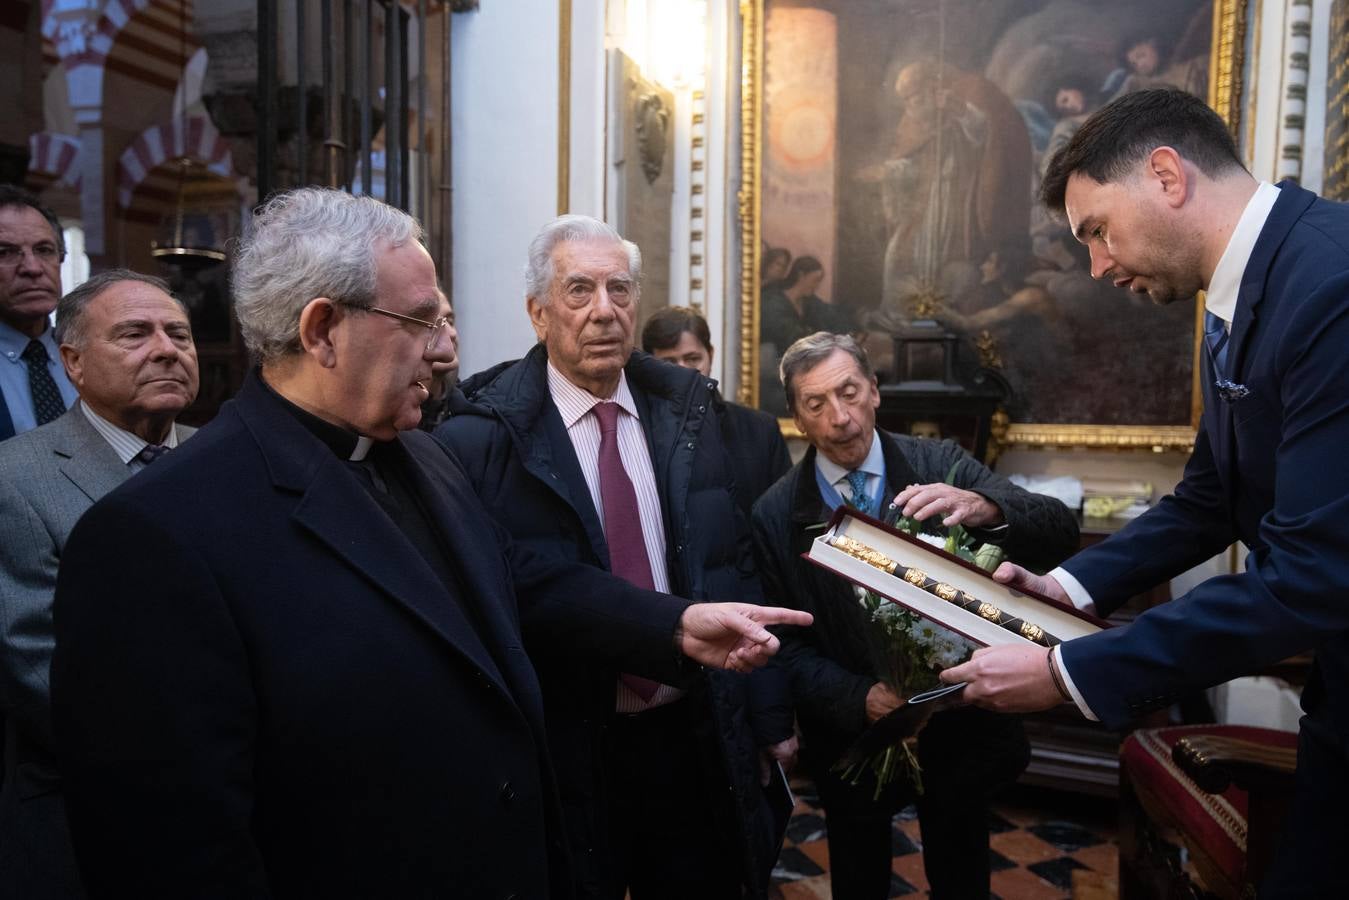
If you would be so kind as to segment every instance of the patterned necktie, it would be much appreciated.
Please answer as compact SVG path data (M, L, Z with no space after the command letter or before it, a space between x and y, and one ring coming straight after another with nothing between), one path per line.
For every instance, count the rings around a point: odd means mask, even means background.
M150 465L163 455L169 448L163 445L157 444L147 444L134 458L142 463L146 465Z
M611 402L602 402L592 408L600 426L601 438L598 461L604 532L609 548L611 572L639 588L654 590L654 583L643 534L635 489L623 465L618 446L617 425L619 405ZM621 680L645 702L649 702L659 687L659 683L627 673L621 675Z
M859 470L854 470L847 473L846 479L851 491L851 505L863 513L871 514L870 499L866 493L866 487L867 473Z
M1204 324L1205 336L1205 343L1214 372L1215 379L1224 379L1226 375L1227 350L1230 336L1225 321L1213 313L1206 311Z
M38 339L32 339L28 344L21 355L27 366L30 389L36 422L40 426L55 420L66 411L66 406L59 389L48 370L49 355L44 345Z

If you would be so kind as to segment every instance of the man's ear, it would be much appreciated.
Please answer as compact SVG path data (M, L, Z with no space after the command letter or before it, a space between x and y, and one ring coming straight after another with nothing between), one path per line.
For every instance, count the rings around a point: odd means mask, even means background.
M325 368L333 368L337 361L337 352L334 332L345 319L345 313L330 298L320 297L309 301L301 312L299 324L299 337L303 350Z
M1147 161L1147 172L1156 182L1161 190L1162 198L1166 204L1174 208L1180 207L1187 200L1190 187L1190 175L1184 160L1174 148L1167 146L1161 146L1153 150Z
M528 313L538 341L546 343L547 321L543 304L533 297L528 297L526 301Z
M72 385L79 388L82 378L82 358L80 350L72 345L63 343L59 347L60 358L68 379Z

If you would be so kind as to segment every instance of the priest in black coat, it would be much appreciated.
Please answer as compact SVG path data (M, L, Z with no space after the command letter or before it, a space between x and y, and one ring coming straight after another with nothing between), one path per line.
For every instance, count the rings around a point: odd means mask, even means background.
M702 663L744 670L763 661L776 643L760 625L781 619L771 610L739 604L697 604L633 588L590 567L543 561L511 543L478 502L454 457L416 426L433 366L453 360L456 337L415 220L371 198L305 188L271 199L260 211L233 271L237 316L258 366L234 401L190 443L90 508L68 540L55 598L54 717L75 851L90 897L567 897L572 883L535 670L523 648L525 632L548 634L559 649L608 659L639 674L678 681L685 676L678 649Z

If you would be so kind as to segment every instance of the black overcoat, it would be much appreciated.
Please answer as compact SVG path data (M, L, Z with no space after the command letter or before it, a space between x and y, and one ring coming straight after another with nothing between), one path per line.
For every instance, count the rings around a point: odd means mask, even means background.
M72 533L61 565L55 608L57 644L52 681L54 714L75 848L90 896L154 898L557 897L570 891L557 791L547 752L539 684L521 640L522 619L552 634L558 652L603 656L657 678L680 679L672 638L684 601L631 588L588 567L545 561L513 545L487 515L452 456L424 432L401 434L392 451L408 454L415 488L436 528L457 583L447 587L333 452L307 430L254 376L199 436L92 507Z

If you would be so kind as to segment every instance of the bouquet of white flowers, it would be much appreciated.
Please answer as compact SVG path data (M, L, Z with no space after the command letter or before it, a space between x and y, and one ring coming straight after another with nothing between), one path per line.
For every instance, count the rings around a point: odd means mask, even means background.
M962 636L864 588L856 587L857 600L867 614L869 636L875 649L874 657L885 662L875 676L903 700L941 685L937 673L967 660L975 647ZM875 722L835 767L855 785L868 770L875 775L875 797L898 777L906 777L922 792L921 769L915 753L917 734L926 720L926 715L909 715L903 706ZM992 572L1005 557L1001 548L992 544L981 544L958 523L940 533L925 533L923 524L909 517L900 517L892 504L885 517L888 524L934 546ZM946 479L948 484L954 479L954 466Z

